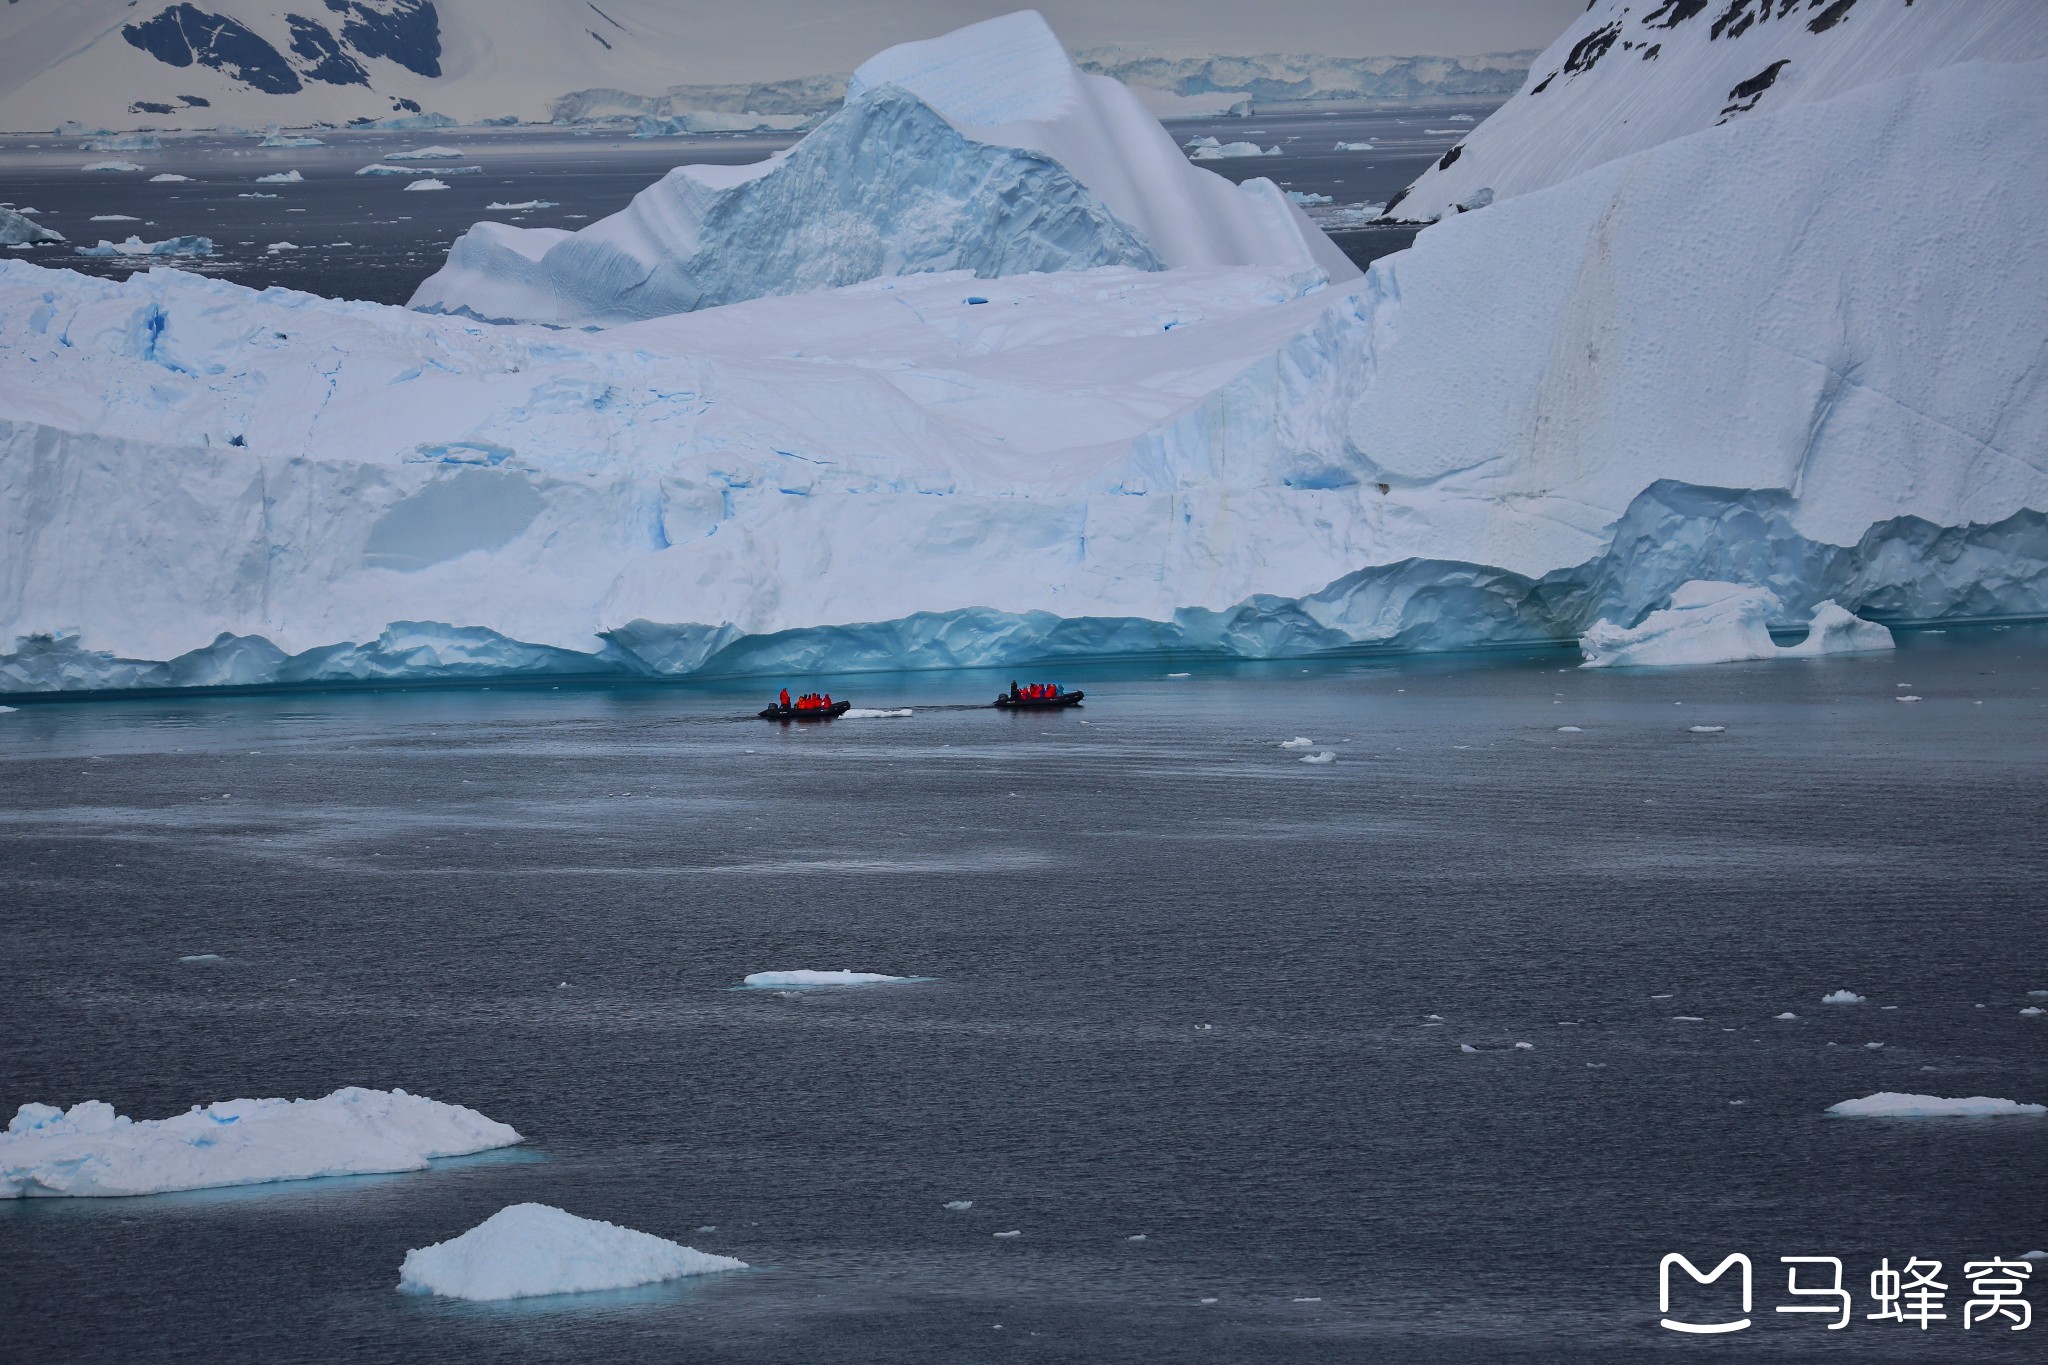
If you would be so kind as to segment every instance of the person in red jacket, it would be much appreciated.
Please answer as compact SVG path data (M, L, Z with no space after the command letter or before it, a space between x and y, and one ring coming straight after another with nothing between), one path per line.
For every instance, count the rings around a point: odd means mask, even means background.
M790 695L785 687L780 691L779 703L780 707L785 710L790 709Z

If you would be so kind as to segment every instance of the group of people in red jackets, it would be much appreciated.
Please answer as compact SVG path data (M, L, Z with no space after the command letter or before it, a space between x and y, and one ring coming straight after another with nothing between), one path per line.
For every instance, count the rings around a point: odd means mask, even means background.
M779 703L783 710L813 710L830 708L833 704L830 694L803 694L792 703L790 694L786 688L780 692Z
M1064 687L1056 683L1026 684L1021 686L1013 680L1010 690L1011 700L1040 700L1056 698L1064 693Z

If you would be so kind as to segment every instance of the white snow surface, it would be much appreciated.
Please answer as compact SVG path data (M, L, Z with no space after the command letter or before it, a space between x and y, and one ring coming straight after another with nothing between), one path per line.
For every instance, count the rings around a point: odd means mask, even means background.
M520 1143L519 1133L470 1109L406 1093L348 1087L320 1099L240 1099L217 1102L162 1120L136 1120L117 1115L111 1104L88 1100L64 1109L36 1103L23 1104L0 1140L0 1198L134 1195L336 1176L426 1169L430 1158L463 1155Z
M751 988L774 988L816 986L839 986L914 982L920 978L841 970L820 970L799 969L748 974L742 984Z
M400 1290L474 1301L488 1301L623 1288L687 1276L746 1269L745 1261L703 1252L653 1235L578 1216L548 1205L525 1203L509 1206L458 1237L407 1252L400 1273Z
M2035 1117L2048 1115L2048 1106L2016 1102L2010 1099L1986 1097L1948 1098L1892 1092L1880 1092L1859 1099L1841 1102L1829 1107L1825 1112L1838 1117L1863 1118L1995 1117L2002 1116Z
M611 669L657 675L828 666L935 666L1182 647L1267 657L1363 643L1420 648L1576 636L1596 619L1635 620L1688 580L1746 581L1776 593L1796 620L1823 601L1915 619L2041 612L2048 569L2021 529L2048 509L2048 348L2037 300L2048 296L2048 221L2041 178L2012 173L2013 148L2048 145L2048 64L1951 67L1728 123L1433 227L1361 279L1332 288L1316 270L1111 268L990 280L932 274L728 305L589 334L480 324L152 270L118 282L0 262L0 690Z
M1778 647L1770 638L1769 621L1784 609L1779 597L1767 589L1694 580L1673 591L1668 608L1653 612L1635 627L1622 628L1603 618L1580 639L1586 667L1707 664L1892 649L1895 645L1887 627L1856 617L1831 600L1819 603L1805 639L1793 646ZM1721 728L1693 726L1695 733Z
M852 74L846 106L793 147L751 166L692 165L675 168L622 211L574 232L481 222L457 239L442 269L421 284L410 302L416 308L572 326L610 325L765 296L828 288L879 277L961 269L986 278L1110 265L1319 268L1334 280L1358 276L1347 257L1266 179L1239 185L1189 165L1160 124L1124 85L1079 71L1036 11L1022 11L877 54Z
M1496 201L1564 182L1594 167L1725 122L1759 117L1903 76L1975 61L2018 63L2048 57L2048 8L2034 0L1974 0L1945 4L1866 0L1595 0L1531 66L1524 87L1390 205L1389 215L1408 221L1433 221L1488 190Z

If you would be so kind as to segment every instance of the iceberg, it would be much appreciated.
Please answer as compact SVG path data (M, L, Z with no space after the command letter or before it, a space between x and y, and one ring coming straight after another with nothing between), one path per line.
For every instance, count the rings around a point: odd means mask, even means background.
M1212 144L1199 147L1191 153L1191 159L1196 161L1230 159L1250 157L1277 156L1282 153L1278 145L1263 150L1254 142L1240 141L1224 144L1205 139Z
M286 171L262 175L255 178L255 183L264 184L296 184L305 181L302 175L297 169L291 169Z
M103 239L94 247L74 247L75 255L91 257L143 256L152 257L200 257L213 255L214 245L210 238L196 235L179 236L155 242L146 242L134 234L121 242L111 242Z
M1832 1116L1853 1118L2026 1117L2048 1116L2048 1106L2015 1102L2009 1099L1987 1097L1947 1098L1891 1092L1881 1092L1830 1106L1825 1112Z
M1774 658L1778 651L1768 632L1768 620L1783 604L1770 590L1727 583L1693 581L1672 592L1668 608L1650 613L1639 625L1624 629L1602 618L1579 640L1586 667L1702 664Z
M1024 11L881 52L853 73L845 105L793 147L753 166L678 166L619 213L574 232L479 222L455 242L445 265L414 292L412 308L569 326L606 326L760 297L830 288L882 277L965 269L982 278L1099 267L1262 266L1321 270L1334 281L1356 278L1357 268L1266 179L1240 186L1186 164L1159 123L1114 79L1081 74L1037 13Z
M436 145L423 148L402 151L388 154L387 161L460 160L464 154L460 149Z
M688 1276L746 1269L744 1261L704 1252L655 1236L532 1202L508 1206L457 1238L406 1252L398 1285L400 1291L475 1301L487 1301L624 1288Z
M62 235L51 229L44 228L16 210L9 208L0 208L0 245L11 245L47 242L62 242L66 240Z
M2005 173L2012 146L2048 145L2048 65L1989 63L1916 74L1711 127L1433 226L1358 280L1283 266L1112 266L988 278L964 268L730 303L591 331L485 324L151 269L118 282L0 261L0 692L517 676L647 677L973 666L1105 655L1266 658L1577 640L1598 621L1639 622L1689 582L1739 584L1774 593L1786 622L1825 618L1824 601L1869 621L1912 623L2048 615L2048 438L2039 180ZM516 313L532 292L517 272L471 298L480 314ZM923 100L890 92L938 135L958 136ZM1035 160L1048 192L1075 178ZM1167 141L1168 172L1199 175Z
M1579 640L1586 667L1704 664L1887 650L1896 647L1890 630L1883 625L1858 618L1830 599L1818 603L1806 637L1796 645L1778 647L1771 639L1767 622L1783 605L1770 590L1725 583L1693 581L1673 591L1668 608L1653 612L1635 627L1624 629L1604 619L1598 622ZM1694 725L1694 733L1717 733L1726 727Z
M840 986L918 982L926 979L842 970L817 970L799 969L753 973L745 977L742 984L749 988L765 989L816 986Z
M150 177L149 183L186 183L191 181L192 177L174 173L161 173Z
M1867 997L1846 989L1831 992L1821 998L1821 1004L1844 1005L1867 1003Z
M242 1099L221 1101L160 1121L120 1117L109 1103L85 1100L66 1109L34 1103L23 1104L0 1140L0 1198L125 1196L337 1176L422 1170L434 1158L464 1155L521 1143L519 1133L470 1109L406 1093L348 1087L320 1099Z
M446 190L450 187L443 181L435 178L428 178L413 181L402 188L406 191L427 191Z

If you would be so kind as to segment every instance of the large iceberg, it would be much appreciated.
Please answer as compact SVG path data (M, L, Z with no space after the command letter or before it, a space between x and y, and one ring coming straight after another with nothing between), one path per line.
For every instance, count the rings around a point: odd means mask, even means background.
M1267 266L1321 270L1335 280L1357 276L1347 257L1266 179L1238 185L1187 164L1164 129L1124 85L1079 72L1037 12L1023 11L882 52L853 73L845 106L792 148L749 166L679 166L618 213L576 231L479 223L456 241L443 268L418 287L413 308L561 325L610 325L766 296L824 289L884 276L965 269L985 278L1099 267Z
M519 1133L470 1109L392 1090L387 1092L348 1087L320 1099L240 1099L217 1102L162 1120L130 1120L103 1101L85 1101L64 1109L36 1103L24 1104L0 1138L0 1198L75 1196L126 1196L335 1176L421 1170L434 1158L464 1155L521 1143Z
M746 1269L746 1263L735 1258L707 1253L643 1232L573 1215L552 1206L528 1203L506 1207L476 1227L448 1241L408 1251L401 1268L399 1289L477 1302L631 1287L680 1277Z
M2022 62L2048 57L2048 7L2035 0L1972 0L1966 5L1913 4L1905 0L1692 0L1595 0L1535 62L1521 90L1391 202L1387 213L1404 221L1431 221L1460 209L1558 184L1597 166L1722 123L1835 97L1867 85L1971 61Z
M484 324L153 270L118 282L0 262L0 691L512 674L683 674L947 666L1170 649L1249 657L1576 639L1598 620L1637 621L1693 579L1768 588L1794 625L1828 602L1876 622L1993 618L2048 613L2048 342L2041 178L2011 173L2013 149L2048 145L2048 63L1947 67L1712 127L1435 226L1354 281L1309 266L1111 267L984 280L961 269L737 303L589 332Z

